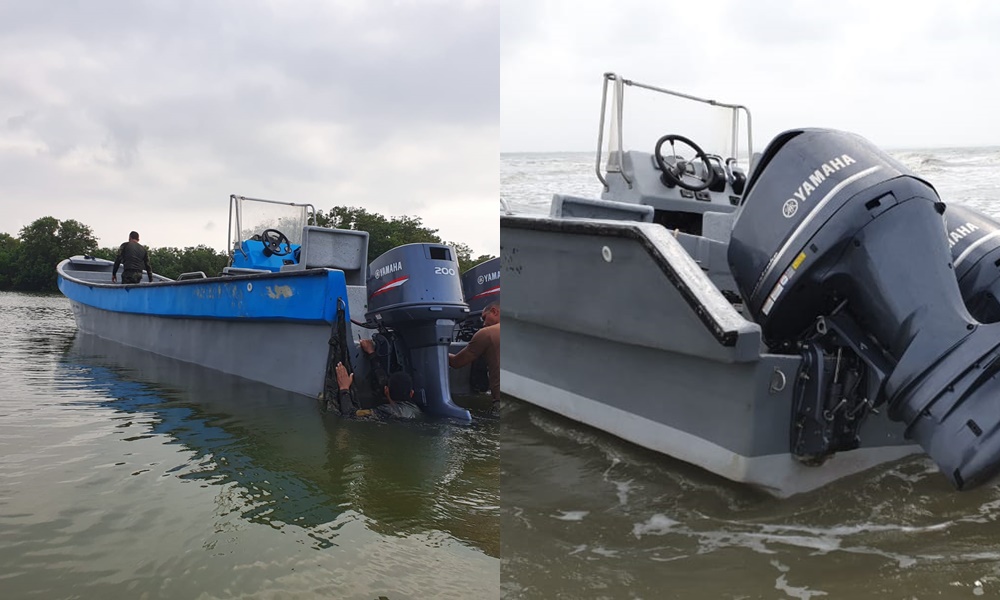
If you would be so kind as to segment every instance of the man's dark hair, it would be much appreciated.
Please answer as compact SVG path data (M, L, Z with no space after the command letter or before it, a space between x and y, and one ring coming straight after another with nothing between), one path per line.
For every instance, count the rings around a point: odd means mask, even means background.
M413 389L413 385L412 378L405 371L397 371L391 375L388 382L389 394L390 398L395 402L409 401L411 397L410 394Z
M133 239L138 240L139 238L139 234L135 231L131 231L129 235L129 239L131 240Z

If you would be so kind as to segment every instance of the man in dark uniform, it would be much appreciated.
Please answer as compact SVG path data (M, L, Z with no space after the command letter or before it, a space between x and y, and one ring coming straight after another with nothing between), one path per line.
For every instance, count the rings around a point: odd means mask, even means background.
M140 283L143 269L147 271L149 283L153 281L152 273L147 250L139 242L139 234L133 230L129 236L129 240L121 245L114 263L112 273L112 281L117 282L117 271L120 264L124 265L122 284L135 284Z
M411 401L414 394L412 378L406 373L402 371L395 372L390 375L386 372L385 367L375 352L375 345L371 339L360 340L360 346L370 362L372 382L377 402L379 391L384 396L385 402L379 403L371 409L356 410L355 416L364 417L411 419L419 417L421 413L420 409ZM348 393L353 383L354 373L349 374L343 363L338 363L335 368L340 393Z

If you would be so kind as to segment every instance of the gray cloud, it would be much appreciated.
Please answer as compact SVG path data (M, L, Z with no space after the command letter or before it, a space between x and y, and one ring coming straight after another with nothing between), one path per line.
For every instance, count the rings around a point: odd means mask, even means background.
M685 7L643 0L623 0L614 11L585 11L569 0L546 0L537 5L526 0L511 0L504 8L514 14L523 7L538 14L544 25L512 21L517 29L513 43L504 43L502 57L502 148L506 151L593 150L602 71L616 71L629 78L717 100L745 104L753 110L757 144L764 143L783 129L805 126L825 126L855 131L886 147L995 144L996 112L992 107L1000 82L990 60L999 53L995 31L1000 27L1000 5L986 1L913 0L904 7L864 0L847 0L837 3L720 0ZM695 129L695 124L667 110L628 113L626 128L646 135L666 127Z
M319 207L354 203L383 213L406 214L429 208L434 191L451 186L440 179L459 165L478 183L490 180L483 173L496 170L499 105L500 1L354 2L109 2L0 3L0 169L5 175L0 187L6 199L27 207L42 193L50 203L61 197L100 203L134 204L137 196L150 205L166 201L173 210L203 210L208 192L225 212L225 193L307 197ZM481 184L463 194L476 196L482 221L468 226L470 245L485 252L498 245L495 186ZM11 231L44 214L22 208L15 224L0 223L0 231ZM414 173L396 153L410 153L414 165L438 156L428 167ZM93 218L71 216L91 225Z
M115 90L130 90L138 94L180 84L176 92L206 93L190 84L196 81L244 98L279 96L307 116L327 116L337 110L370 121L385 119L492 122L498 112L499 2L461 4L441 2L392 3L390 8L372 8L386 3L362 3L359 13L344 9L349 3L297 2L280 11L266 8L269 4L246 2L137 2L4 3L0 10L0 35L16 40L25 38L58 43L67 51L84 51L52 67L54 75L81 90L104 98L112 81ZM308 88L309 95L285 96L300 86ZM264 115L276 108L272 102L260 106Z

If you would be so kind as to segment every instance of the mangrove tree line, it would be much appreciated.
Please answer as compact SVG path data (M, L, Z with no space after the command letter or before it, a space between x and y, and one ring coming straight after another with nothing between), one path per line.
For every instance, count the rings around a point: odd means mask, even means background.
M38 219L20 230L17 237L0 231L0 291L57 292L55 267L61 260L76 255L87 255L114 260L118 247L99 247L91 227L72 219L62 221L50 216ZM326 212L317 211L317 226L369 231L369 261L373 261L387 250L403 244L420 242L445 243L454 246L462 273L493 255L474 256L470 247L463 243L445 242L437 234L437 230L425 226L420 218L407 216L387 217L362 208L337 206ZM173 279L183 272L202 271L209 275L218 275L229 262L229 256L206 245L182 248L171 247L149 248L151 266L155 272Z

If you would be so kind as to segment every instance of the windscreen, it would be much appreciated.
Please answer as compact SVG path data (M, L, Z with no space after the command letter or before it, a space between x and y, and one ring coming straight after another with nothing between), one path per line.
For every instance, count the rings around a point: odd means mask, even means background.
M236 217L234 225L235 243L252 238L267 229L275 229L286 235L292 244L301 244L303 227L308 224L309 215L307 206L267 202L245 198L240 198L235 205Z

